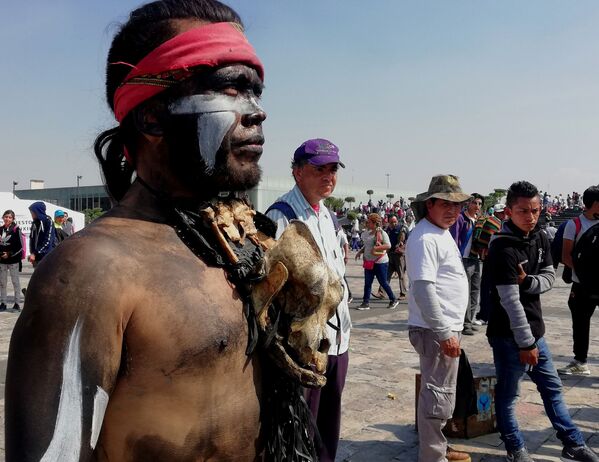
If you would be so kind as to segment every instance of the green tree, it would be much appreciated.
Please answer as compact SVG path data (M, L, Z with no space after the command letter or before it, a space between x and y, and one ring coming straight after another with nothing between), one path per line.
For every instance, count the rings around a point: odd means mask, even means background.
M349 204L350 204L350 209L352 206L351 204L356 202L356 201L355 197L351 196L349 196L347 197L343 200Z
M485 196L483 204L483 210L487 210L491 207L498 203L501 198L506 195L507 191L506 189L496 188L492 192Z
M374 191L370 189L366 191L367 195L369 196L369 200L372 200L372 196L374 193Z
M390 200L394 198L394 194L390 193L385 195L387 196L386 197Z
M81 212L84 213L85 219L85 224L87 225L89 224L97 218L98 218L105 213L104 212L101 208L94 208L90 209L85 209Z
M347 214L347 216L348 220L352 221L357 218L358 215L357 212L353 211L349 211Z
M337 211L341 211L343 207L344 201L342 198L337 198L333 196L330 196L324 200L324 203L326 207L330 210L337 212Z

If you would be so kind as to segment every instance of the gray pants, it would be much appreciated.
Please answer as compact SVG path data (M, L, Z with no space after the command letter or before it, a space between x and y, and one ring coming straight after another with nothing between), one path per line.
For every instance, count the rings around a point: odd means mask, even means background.
M410 327L409 332L410 341L420 358L421 382L418 405L419 462L446 462L447 440L441 431L452 415L455 407L456 389L459 358L450 358L441 351L440 344L435 333L429 329ZM456 331L455 335L460 339L461 334Z
M14 303L21 303L22 296L19 277L19 263L12 264L0 264L0 303L3 303L7 304L7 277L9 273L10 275L15 294L14 299Z
M481 284L481 263L479 259L469 258L463 258L463 262L469 285L469 304L465 314L464 325L465 329L472 329L472 323L475 319L476 314L478 310L479 301Z

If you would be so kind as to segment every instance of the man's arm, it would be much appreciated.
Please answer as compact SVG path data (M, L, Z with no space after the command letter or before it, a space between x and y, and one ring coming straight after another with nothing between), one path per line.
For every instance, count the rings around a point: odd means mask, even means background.
M519 348L523 349L527 349L535 345L535 339L533 335L525 313L524 308L520 300L519 286L516 284L498 285L497 288L502 305L509 317L511 329L514 335L514 338Z
M436 292L436 284L431 281L419 280L413 282L412 289L423 319L428 325L437 335L440 343L441 349L446 356L453 357L460 357L460 343L458 338L444 322L442 310L440 306Z
M277 230L276 232L275 239L278 240L286 228L289 224L289 221L285 215L280 211L276 209L272 209L266 214L270 219L274 221L277 226Z
M569 268L573 269L573 262L572 255L574 247L574 240L566 239L564 236L562 247L562 261L564 265L569 267Z
M119 307L119 295L122 289L121 285L110 286L100 281L96 264L109 268L111 262L82 251L76 254L86 256L73 272L62 268L58 261L75 257L66 245L49 256L47 263L36 270L29 285L24 310L16 324L11 338L6 381L6 462L76 462L89 461L98 439L109 397L114 387L120 363L124 329L129 318Z
M419 280L413 282L413 291L414 297L422 315L423 319L427 324L437 335L440 340L446 340L453 336L450 326L445 325L442 310L436 292L436 285L433 281Z
M552 287L555 280L555 268L551 265L540 269L540 273L537 275L527 275L522 284L522 288L529 294L541 294L549 291Z
M51 241L54 228L52 221L50 219L46 220L41 219L40 224L42 225L43 231L41 229L38 239L38 248L31 252L31 253L36 255L36 257L46 252L49 248Z
M565 266L567 266L573 270L573 261L572 256L574 248L576 237L576 225L575 221L571 219L566 224L563 232L562 245L562 252L561 259Z
M454 240L458 246L459 249L461 243L460 240L460 236L461 232L464 222L464 218L461 212L456 221L449 229L449 231Z

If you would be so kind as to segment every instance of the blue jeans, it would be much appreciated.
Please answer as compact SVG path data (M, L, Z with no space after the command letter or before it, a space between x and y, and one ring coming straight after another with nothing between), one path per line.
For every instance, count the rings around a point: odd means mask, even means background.
M532 379L541 395L546 413L560 440L565 447L571 447L580 446L585 444L583 436L572 420L563 398L561 381L552 362L551 352L543 337L536 342L539 352L539 362L531 371L527 371L528 366L519 361L519 349L513 338L502 338L496 337L488 339L493 351L497 380L495 391L495 404L498 429L508 451L513 452L523 447L525 443L517 422L514 411L516 399L519 395L519 387L525 373Z
M365 303L369 303L372 289L372 285L375 277L381 286L385 291L390 301L394 301L396 298L392 290L387 281L388 263L375 263L373 270L364 269L365 280L363 302Z

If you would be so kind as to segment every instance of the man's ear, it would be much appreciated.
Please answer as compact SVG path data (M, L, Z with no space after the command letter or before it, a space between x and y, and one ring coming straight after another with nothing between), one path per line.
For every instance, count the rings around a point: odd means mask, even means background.
M425 202L425 207L427 211L431 209L434 205L431 199L427 199Z
M164 133L162 127L153 111L149 108L138 108L140 109L135 109L133 114L135 127L139 131L151 141L153 141L153 137L162 137Z
M504 210L505 214L505 216L509 218L510 217L512 216L512 212L511 207L507 206L506 206Z

